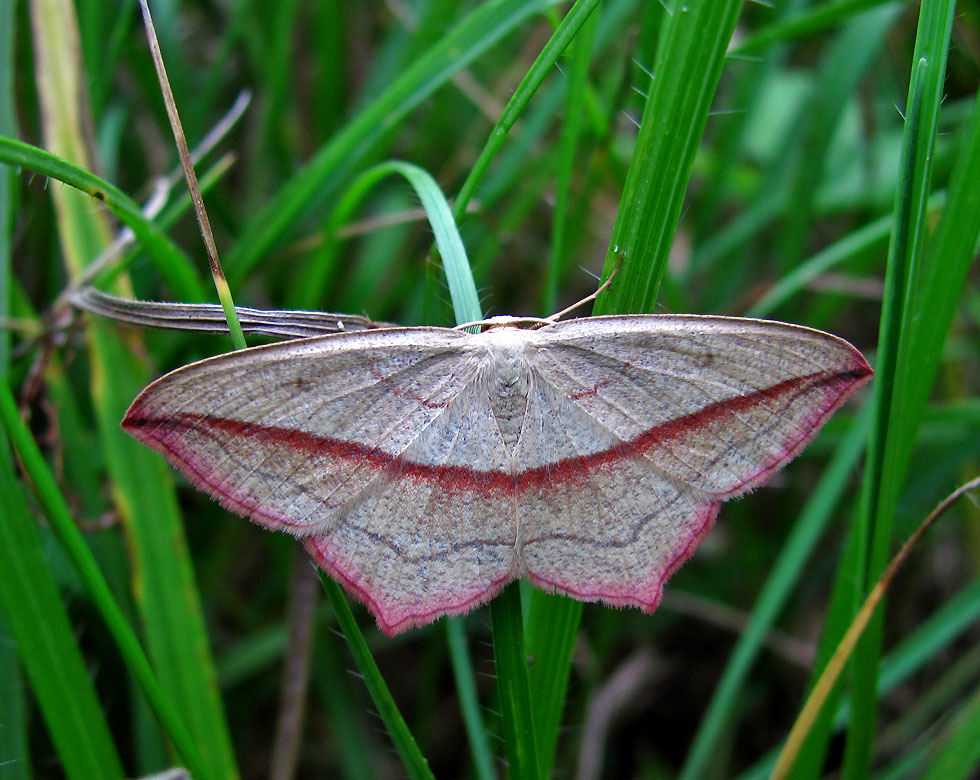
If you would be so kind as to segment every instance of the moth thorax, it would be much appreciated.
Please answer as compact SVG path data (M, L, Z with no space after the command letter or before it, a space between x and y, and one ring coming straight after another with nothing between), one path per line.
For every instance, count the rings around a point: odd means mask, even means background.
M523 348L516 345L512 348L505 347L494 351L488 374L488 392L490 405L505 445L512 452L516 446L523 426L531 381L531 373Z

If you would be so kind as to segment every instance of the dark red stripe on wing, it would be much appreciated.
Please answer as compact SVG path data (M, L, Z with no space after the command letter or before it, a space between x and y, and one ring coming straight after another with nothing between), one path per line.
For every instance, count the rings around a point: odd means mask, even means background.
M367 464L395 478L405 477L437 483L447 490L466 490L483 494L491 492L536 489L560 482L571 482L588 477L596 468L625 458L629 458L723 418L793 393L822 388L827 393L827 402L815 409L815 429L839 406L854 387L871 374L865 363L849 371L832 374L820 373L788 380L758 391L711 404L696 412L658 425L628 442L593 454L567 459L525 471L516 476L497 471L486 471L461 466L427 465L415 463L370 446L293 429L249 423L215 416L184 413L168 418L144 417L134 405L122 423L126 430L152 446L157 443L172 451L171 443L187 431L253 439L269 447L285 447L315 456ZM786 455L796 451L791 446Z
M707 406L695 413L680 417L660 425L641 435L631 442L631 447L642 452L658 444L681 436L697 428L770 401L774 401L799 390L826 389L830 399L843 401L856 383L871 375L870 368L866 367L830 375L820 373L788 380L752 393L727 399ZM828 410L815 410L824 413L835 410L840 403L836 403Z

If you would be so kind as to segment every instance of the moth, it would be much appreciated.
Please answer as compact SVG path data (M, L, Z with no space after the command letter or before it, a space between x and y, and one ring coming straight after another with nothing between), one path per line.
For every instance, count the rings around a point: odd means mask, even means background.
M301 539L315 562L371 611L388 636L481 605L517 577L573 598L654 611L667 579L691 554L715 521L721 502L759 486L803 449L829 417L873 372L853 346L827 333L779 322L697 315L592 316L523 329L516 320L494 318L480 334L447 328L413 327L349 332L246 349L188 365L162 377L139 394L121 423L128 432L163 455L190 480L229 510Z

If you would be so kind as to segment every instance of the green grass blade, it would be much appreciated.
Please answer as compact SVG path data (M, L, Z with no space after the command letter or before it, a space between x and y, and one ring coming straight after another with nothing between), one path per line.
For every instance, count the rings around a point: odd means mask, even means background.
M531 594L526 633L526 648L531 664L528 670L530 698L533 710L533 721L535 725L535 738L541 777L548 777L552 772L565 703L572 662L583 611L583 603L567 597L550 594L535 588Z
M14 399L4 382L0 387L0 416L47 515L49 521L119 647L120 653L147 697L186 765L197 776L210 777L204 764L180 716L156 679L133 631L116 602L99 568L74 522L54 479L46 465L41 454L19 416Z
M909 296L913 285L935 272L928 267L929 258L922 257L931 169L955 3L947 0L922 3L913 64L902 160L903 182L896 198L895 219L885 284L886 290L879 335L878 372L874 387L875 419L870 436L862 506L866 513L862 521L870 531L867 569L864 579L866 589L879 578L891 554L893 516L904 479L903 459L906 463L919 420L896 418L895 394L904 394L913 374L920 371L921 356L908 353L909 334L934 313L913 307L922 303L921 298ZM868 627L855 653L852 698L854 713L848 734L843 777L848 778L866 777L870 764L875 721L878 667L882 639L883 611L879 611ZM898 452L899 444L906 445L906 451Z
M973 777L980 762L980 690L978 690L958 717L946 744L941 748L932 761L924 770L920 776L920 780L958 780Z
M892 0L828 0L777 22L763 27L759 31L740 42L734 53L740 55L747 55L768 49L774 44L795 38L813 35L826 28L848 21L858 13L882 5L888 4Z
M533 713L530 697L519 584L510 583L491 603L490 612L501 715L510 777L516 780L533 780L541 776L537 754Z
M579 0L562 21L514 92L497 122L477 161L471 169L454 202L452 212L456 219L461 219L478 185L486 174L514 124L527 108L531 99L566 47L597 5L599 0ZM336 242L332 240L333 233L353 211L350 202L361 198L357 191L360 184L349 189L332 214L327 227L327 241L312 269L312 275L301 305L305 308L313 308L335 269L337 252ZM478 320L478 316L467 318L463 322ZM543 114L550 120L552 112L548 111Z
M937 655L965 633L980 619L980 580L975 580L950 599L883 658L879 681L881 694L887 694L908 681L912 676L925 668ZM848 724L851 714L849 702L844 699L833 720L835 729L842 729Z
M746 677L776 619L805 570L806 565L828 524L832 520L864 450L870 421L870 406L866 406L839 444L796 525L783 545L780 553L772 568L747 624L742 631L709 705L702 719L679 778L683 780L694 780L705 776L726 727L735 715Z
M233 777L237 774L208 645L201 606L178 509L173 480L165 461L124 434L118 425L127 407L146 382L145 373L119 337L101 323L94 323L90 330L96 406L101 438L106 449L107 463L117 491L116 498L134 556L135 596L142 615L148 649L161 684L167 690L197 745L208 747L204 754L203 777Z
M0 614L0 721L6 725L0 732L0 756L9 756L4 770L11 780L27 780L32 776L27 727L27 696L23 666L19 660L16 641L5 618ZM16 117L14 101L14 7L12 3L0 5L0 135L16 135ZM11 267L13 237L13 215L15 211L16 178L13 170L0 168L0 318L11 317L10 301ZM10 347L10 332L0 328L0 380L6 381L9 375ZM7 480L7 470L12 473L13 465L6 436L0 439L0 480ZM3 544L11 557L17 556L9 540ZM6 602L4 582L0 582L0 602ZM11 513L21 511L11 500L8 509ZM0 490L0 495L6 496L13 488ZM0 526L0 533L11 533Z
M566 15L511 99L508 108L514 107L516 118L518 105L528 100L522 94L522 87L531 87L536 67L549 63L571 35L575 36L568 48L568 56L571 60L559 146L554 215L548 269L540 314L547 317L556 311L559 286L566 270L569 241L572 176L584 126L583 116L591 98L588 77L600 16L594 5L578 2ZM552 776L573 657L584 605L572 599L532 589L525 624L529 692L540 777ZM514 123L504 124L505 111L495 130L507 132ZM475 189L479 180L475 167L467 183ZM487 169L494 153L485 148L480 157L486 157Z
M482 319L482 311L466 252L452 213L441 190L433 178L422 168L399 162L393 170L405 176L414 187L426 211L440 253L457 325ZM494 777L490 750L476 698L476 688L473 670L463 634L463 620L449 618L447 622L447 636L460 703L477 773L482 778ZM495 640L495 654L500 652ZM519 604L516 619L520 618Z
M280 191L260 212L226 256L227 273L232 284L241 279L291 226L306 212L318 192L337 183L331 180L340 173L349 171L366 153L377 139L455 73L532 15L551 5L548 0L491 0L480 5L415 61L381 94L365 107L300 171Z
M892 417L903 424L895 426L894 469L902 474L906 471L916 435L943 353L943 347L980 238L980 141L980 111L974 103L971 121L965 127L959 151L953 165L953 175L935 232L928 238L920 271L910 284L909 317L920 317L917 327L908 330L900 347L901 353L911 366L902 385L895 388Z
M470 171L454 202L453 212L457 219L461 218L474 194L477 186L487 173L490 165L516 121L525 111L529 102L566 48L598 5L597 0L577 0L563 19L514 92L493 129L488 140Z
M15 21L13 4L7 3L0 6L0 138L5 135L14 136L17 131L16 109L14 99L15 62L14 29ZM10 317L12 268L11 264L13 247L14 225L13 217L16 212L16 175L12 169L0 168L0 317ZM5 329L0 329L0 377L8 377L10 354L10 333Z
M27 712L28 684L24 676L24 668L18 655L17 644L4 617L4 609L0 607L0 719L7 725L0 733L0 755L8 757L4 763L4 780L29 780L35 776L30 755Z
M548 270L541 310L542 316L549 316L557 311L558 290L567 264L569 222L572 217L569 211L572 177L581 133L588 89L588 76L592 55L595 32L599 17L599 13L590 13L573 42L569 58L571 62L563 122L561 126L556 181L555 203Z
M893 513L898 501L899 485L908 469L919 425L938 367L943 345L980 236L980 193L976 185L980 171L980 114L974 108L974 115L955 166L946 204L936 230L925 249L923 263L913 268L908 292L906 321L915 324L902 331L897 358L902 374L897 373L888 414L887 448L882 455L882 475L892 475L892 485L883 485L879 499L879 512ZM964 729L976 728L968 717ZM949 774L936 774L935 777L957 775L951 769ZM955 755L957 749L951 748L950 756ZM941 761L933 766L946 766Z
M741 5L740 0L698 0L694 2L676 3L663 24L647 100L606 259L604 277L611 273L621 253L624 258L616 281L596 302L595 314L652 311L669 254L697 148L700 142Z
M980 616L980 579L966 587L897 647L883 658L881 666L880 692L883 696L895 690L936 658L937 652L949 646L958 636L969 631ZM768 775L777 756L774 751L765 756L748 770L738 775L736 780L760 780ZM844 700L831 720L836 731L844 729L849 722L851 714L849 702ZM821 775L823 757L822 748L813 763L812 774ZM805 763L802 752L798 764Z
M445 198L434 179L424 169L409 163L398 161L388 161L371 168L354 181L338 202L328 221L327 235L332 235L339 226L348 220L368 193L381 179L394 174L402 175L412 186L422 203L434 235L438 249L443 258L451 297L456 311L464 318L456 323L476 321L482 318L478 296L462 242ZM328 249L319 255L310 283L306 285L307 295L306 307L312 308L317 296L322 294L323 285L334 271L337 257L336 242L328 241Z
M154 261L158 270L181 299L191 302L206 300L203 284L187 258L158 226L144 217L139 206L121 190L79 166L57 155L11 138L0 137L0 161L8 165L26 169L65 183L104 203L138 238L143 248Z
M450 619L445 622L448 647L452 664L457 693L471 751L476 775L480 780L495 780L496 776L493 765L493 756L486 730L478 698L472 661L467 646L463 619Z
M122 765L52 574L45 560L36 524L15 477L15 468L5 436L0 440L0 494L3 498L3 518L0 522L0 543L5 555L4 573L0 580L0 606L14 644L4 649L4 655L12 656L15 648L26 671L63 769L70 779L103 778L114 780L122 776ZM26 776L30 757L19 751L4 753L0 761L3 774ZM0 387L0 403L6 413L17 413L9 388L4 381ZM22 698L22 692L16 690L3 706L7 708ZM8 740L16 734L17 724L10 724L16 733L3 737L6 748L15 748ZM16 659L10 658L14 663L2 673L6 679L17 668Z
M314 657L318 660L311 671L321 700L325 702L325 713L328 719L338 747L339 760L345 780L373 780L375 773L372 767L372 741L368 735L368 726L364 719L351 716L358 711L360 702L354 691L354 685L348 672L348 664L342 657L344 650L341 639L332 632L320 632L315 644Z
M434 777L414 738L408 728L378 668L356 621L341 587L322 572L318 571L322 585L330 600L356 663L363 676L365 684L408 775L415 780L430 780Z

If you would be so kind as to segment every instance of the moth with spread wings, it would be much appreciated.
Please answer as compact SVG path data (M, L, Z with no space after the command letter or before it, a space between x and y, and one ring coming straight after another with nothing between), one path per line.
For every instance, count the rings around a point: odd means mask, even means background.
M526 577L538 586L584 600L655 610L666 579L693 551L714 521L721 502L758 486L802 450L836 408L872 374L863 357L850 344L820 331L775 322L708 316L637 315L574 319L530 330L502 323L477 334L442 328L398 328L345 333L243 350L185 366L157 380L136 399L122 423L127 431L163 454L195 484L235 512L301 539L317 563L371 609L383 631L392 634L485 603L513 578Z

